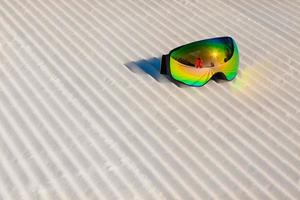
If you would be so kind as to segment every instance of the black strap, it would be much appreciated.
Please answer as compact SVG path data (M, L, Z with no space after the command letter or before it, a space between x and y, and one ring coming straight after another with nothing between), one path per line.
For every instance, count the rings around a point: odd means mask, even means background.
M167 74L167 70L168 58L170 56L166 55L162 55L161 64L160 73L163 74Z

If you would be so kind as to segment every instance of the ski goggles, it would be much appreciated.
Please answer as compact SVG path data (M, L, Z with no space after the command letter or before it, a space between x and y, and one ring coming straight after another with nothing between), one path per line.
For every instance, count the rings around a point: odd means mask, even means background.
M239 60L239 55L237 45L234 40L230 37L221 37L217 38L214 38L203 40L198 41L181 46L174 49L169 52L169 54L162 56L161 66L160 73L169 75L173 81L183 83L192 86L202 86L205 84L213 77L223 78L229 81L230 80L234 79L238 72Z

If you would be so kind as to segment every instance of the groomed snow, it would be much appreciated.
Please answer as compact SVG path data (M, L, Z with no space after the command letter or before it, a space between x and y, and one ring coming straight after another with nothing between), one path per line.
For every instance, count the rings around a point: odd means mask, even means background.
M234 199L238 200L255 199L299 200L300 196L300 13L300 1L294 0L243 1L231 0L189 0L168 1L154 0L148 1L126 0L0 0L0 200L80 199L84 200L97 199L185 199ZM177 86L158 73L161 55L180 45L202 39L226 35L232 36L238 43L240 54L240 69L237 78L230 82L212 80L202 88Z

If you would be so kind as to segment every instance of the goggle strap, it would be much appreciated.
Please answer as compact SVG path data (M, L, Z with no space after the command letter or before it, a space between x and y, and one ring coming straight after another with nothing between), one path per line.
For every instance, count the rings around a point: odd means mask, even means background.
M167 74L167 69L168 59L169 55L162 55L161 64L160 73L163 74Z

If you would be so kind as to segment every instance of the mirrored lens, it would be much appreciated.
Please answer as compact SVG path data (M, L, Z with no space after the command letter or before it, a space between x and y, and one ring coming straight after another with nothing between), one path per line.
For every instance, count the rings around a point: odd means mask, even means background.
M217 38L199 41L182 46L171 51L170 56L170 71L171 75L174 79L182 82L189 85L200 86L206 83L214 74L218 72L222 72L226 77L229 81L233 78L237 71L238 63L238 55L236 46L232 38L228 37L223 37L221 38ZM235 59L235 61L231 60Z

